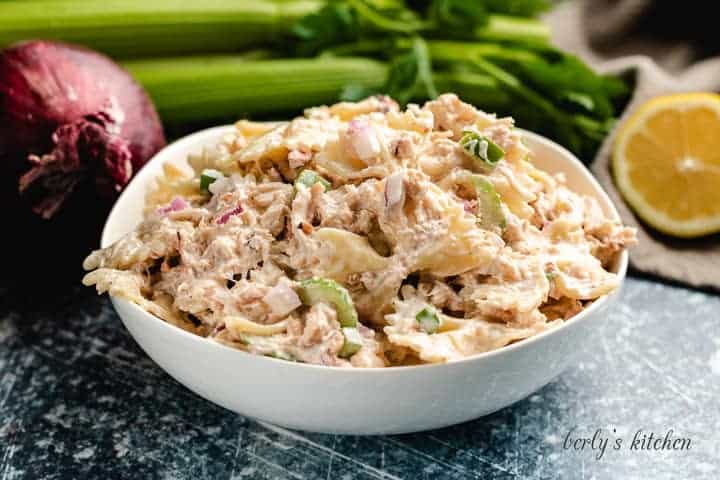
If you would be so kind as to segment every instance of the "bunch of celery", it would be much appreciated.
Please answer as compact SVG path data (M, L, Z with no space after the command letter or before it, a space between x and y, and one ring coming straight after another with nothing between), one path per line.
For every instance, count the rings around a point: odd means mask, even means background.
M223 122L242 116L269 118L296 114L311 105L358 98L375 93L387 93L403 103L423 100L450 90L485 110L514 116L520 126L546 134L587 159L594 153L626 98L627 86L619 79L597 75L577 59L550 46L548 29L535 17L548 6L543 0L126 0L0 0L0 47L27 38L50 38L80 43L117 57L150 92L163 119L169 127Z

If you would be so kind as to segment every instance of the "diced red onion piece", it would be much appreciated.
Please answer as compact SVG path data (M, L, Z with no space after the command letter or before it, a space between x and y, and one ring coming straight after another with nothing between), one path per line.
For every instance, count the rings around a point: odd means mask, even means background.
M158 211L161 215L165 215L171 212L176 211L184 210L190 206L188 202L183 198L179 196L175 196L168 206L159 208Z
M232 216L241 214L244 211L242 205L237 206L231 210L223 214L216 222L218 224L225 224Z
M172 211L177 211L182 210L189 207L189 205L187 201L183 198L179 196L176 196L171 202L170 206Z
M466 200L463 202L464 210L465 212L475 214L477 210L477 202L474 200Z
M367 122L355 119L349 123L348 132L349 139L352 146L359 159L365 161L377 157L381 151L380 143L374 130Z
M385 203L387 208L391 208L397 205L402 205L405 200L405 195L404 174L401 170L392 174L386 178L385 191Z
M282 279L264 296L263 300L270 308L273 313L279 317L284 317L303 304L297 294L286 279Z

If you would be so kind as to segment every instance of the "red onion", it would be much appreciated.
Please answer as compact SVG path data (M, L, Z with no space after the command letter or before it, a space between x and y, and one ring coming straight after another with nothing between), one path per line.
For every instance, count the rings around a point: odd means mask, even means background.
M101 226L117 194L148 159L165 144L162 128L155 110L144 91L127 73L106 57L84 48L46 41L33 41L14 46L0 53L0 198L6 230L4 241L5 260L0 273L2 284L35 293L41 288L44 296L76 283L81 275L81 262L88 252L98 247Z
M165 215L171 212L184 210L190 206L190 205L183 197L175 196L168 206L159 208L158 211L161 215Z
M477 204L476 200L464 200L463 203L464 211L468 213L475 214L477 213Z
M73 191L88 181L101 196L113 198L152 155L165 145L162 127L157 113L148 96L129 74L107 57L80 47L48 41L32 41L11 47L0 54L0 171L17 182L14 188L22 193L34 212L46 219L54 216Z
M217 219L216 223L219 224L224 224L233 216L241 214L244 211L242 205L237 205L237 206L229 211L224 213L221 217Z

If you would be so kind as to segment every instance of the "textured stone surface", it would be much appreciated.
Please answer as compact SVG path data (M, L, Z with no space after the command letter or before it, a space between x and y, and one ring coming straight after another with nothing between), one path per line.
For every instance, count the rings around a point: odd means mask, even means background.
M289 479L295 478L350 479L391 478L427 479L582 478L720 478L720 297L630 278L620 302L606 321L591 349L582 352L580 362L536 394L493 415L458 426L420 434L386 437L347 437L294 432L248 420L202 400L171 379L142 352L122 326L106 298L98 298L88 289L77 289L62 299L20 298L0 290L0 480L68 478ZM692 439L689 451L633 451L628 448L637 429ZM567 433L574 428L571 438L590 436L599 428L609 443L603 458L596 460L597 450L572 451L563 448ZM615 437L624 439L621 450L611 450Z

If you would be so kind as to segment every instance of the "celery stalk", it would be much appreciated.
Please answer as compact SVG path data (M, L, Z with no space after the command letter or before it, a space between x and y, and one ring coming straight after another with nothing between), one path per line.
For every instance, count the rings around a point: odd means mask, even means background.
M324 2L317 0L274 1L270 0L205 0L201 2L178 0L88 0L80 1L36 0L30 1L9 0L0 2L0 49L21 40L38 38L67 41L84 45L119 58L212 52L230 52L254 46L280 43L297 20L321 7Z
M304 107L337 102L343 88L350 83L377 90L383 84L387 71L385 64L373 60L357 58L287 59L250 61L234 56L216 56L212 57L191 57L129 61L122 64L149 92L164 122L168 125L178 125L184 122L231 121L242 117L285 112L300 113Z

